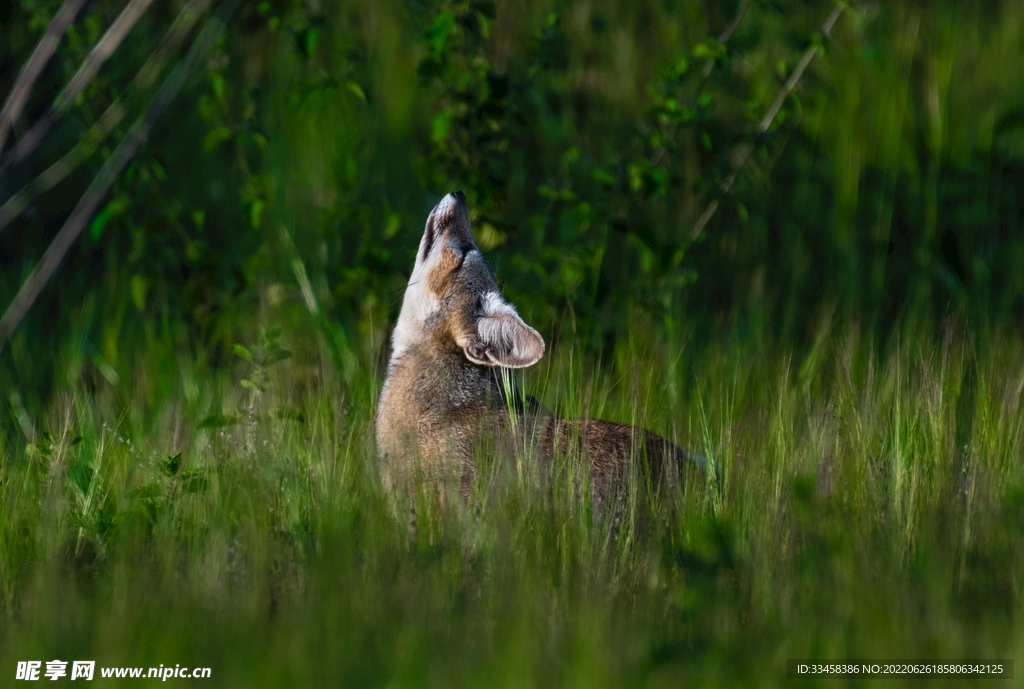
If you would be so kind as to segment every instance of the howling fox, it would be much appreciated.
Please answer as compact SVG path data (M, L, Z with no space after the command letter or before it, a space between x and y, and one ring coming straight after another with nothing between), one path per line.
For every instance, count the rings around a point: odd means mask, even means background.
M466 500L475 469L474 454L481 434L525 433L524 441L534 445L542 467L550 469L555 457L578 453L587 462L594 498L599 504L629 482L631 457L647 462L654 481L680 475L687 457L679 448L654 433L621 424L589 419L568 420L552 417L532 398L524 398L518 389L505 389L512 376L502 375L500 368L525 368L539 361L545 350L544 340L501 295L492 271L474 241L464 192L456 191L445 196L429 214L392 339L392 352L378 408L376 434L385 487L392 489L419 474L424 482L438 485L445 494L456 490Z

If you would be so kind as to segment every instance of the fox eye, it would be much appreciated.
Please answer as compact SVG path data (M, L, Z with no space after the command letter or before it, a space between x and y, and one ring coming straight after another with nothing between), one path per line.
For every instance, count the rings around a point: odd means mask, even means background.
M436 238L435 222L432 214L428 219L426 224L424 236L422 243L422 254L419 260L426 261L429 256Z
M452 245L451 249L457 256L457 260L453 270L461 269L469 253L469 252L473 250L472 246L457 246Z
M456 260L454 265L452 269L454 271L461 269L465 261L465 254L456 253Z

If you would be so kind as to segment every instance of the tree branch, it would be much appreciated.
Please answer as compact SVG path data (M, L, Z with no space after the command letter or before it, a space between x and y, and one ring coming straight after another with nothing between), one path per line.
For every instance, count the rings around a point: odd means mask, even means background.
M48 168L35 179L0 205L0 235L11 221L36 197L52 188L92 155L104 139L124 118L126 108L121 98L117 98L107 109L95 124L70 151ZM209 6L210 0L191 0L177 17L162 39L160 44L136 75L130 85L133 97L148 88L153 82L199 18ZM0 180L9 167L19 161L18 148L26 137L22 137L8 156L0 160Z
M753 0L743 0L731 22L727 25L718 38L718 42L723 45L727 44L747 12ZM706 60L702 69L699 82L688 104L690 108L695 107L702 91L712 72L717 58L711 57ZM660 148L651 161L652 166L658 165L666 153L666 148ZM678 130L678 126L673 126L667 138L670 140L674 138ZM0 168L0 174L2 174L2 168Z
M139 118L106 162L48 248L39 263L29 276L0 320L0 352L4 347L18 325L58 267L101 201L116 181L124 167L135 155L148 136L155 122L177 96L191 72L198 66L226 28L226 23L240 0L226 0L223 10L224 17L211 17L195 40L184 60L169 74L150 103L144 115Z
M818 50L818 44L814 43L805 52L800 61L758 126L758 134L763 135L767 132L782 106L795 87ZM752 144L743 144L733 151L733 169L720 186L722 196L730 191L739 173L748 161L753 149ZM695 241L701 234L719 207L721 201L716 198L710 202L695 224L690 234L691 241ZM831 31L843 10L846 6L846 2L840 2L822 25L820 32L823 37L829 36Z
M57 97L46 113L35 122L30 129L19 137L12 148L0 163L0 181L8 169L27 157L41 142L55 122L70 108L78 96L96 75L100 67L114 52L130 30L152 2L152 0L131 0L92 49L76 73Z
M73 21L86 0L65 0L52 19L33 52L22 68L0 112L0 151L2 151L9 132L19 117L33 86L52 56L62 36Z

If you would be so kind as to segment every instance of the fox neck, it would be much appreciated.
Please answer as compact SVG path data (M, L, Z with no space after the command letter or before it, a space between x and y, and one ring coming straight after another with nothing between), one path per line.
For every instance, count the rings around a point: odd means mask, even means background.
M427 320L439 311L440 304L414 272L404 296L402 308L392 336L392 363L400 357L411 347L423 342L425 338Z
M410 347L425 340L428 334L427 320L441 310L441 304L437 297L430 289L427 283L431 274L438 269L440 251L429 251L426 232L420 243L415 264L404 294L402 306L396 326L392 336L392 360L400 356Z
M387 377L384 386L388 389L391 378L407 379L411 376L418 381L417 388L421 391L420 400L424 405L439 409L451 406L501 408L507 407L520 412L525 411L524 398L516 376L512 370L494 366L484 366L468 361L461 350L449 339L430 333L428 329L416 332L416 337L399 349L397 341L389 363Z

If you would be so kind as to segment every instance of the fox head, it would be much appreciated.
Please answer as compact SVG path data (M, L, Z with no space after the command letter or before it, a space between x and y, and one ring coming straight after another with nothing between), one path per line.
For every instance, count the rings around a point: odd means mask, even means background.
M407 286L399 319L393 334L393 362L412 346L427 345L460 352L473 364L492 367L523 368L536 363L543 354L545 346L542 336L522 320L513 306L502 297L492 271L474 242L465 193L457 190L445 196L429 214L418 250L413 271Z

